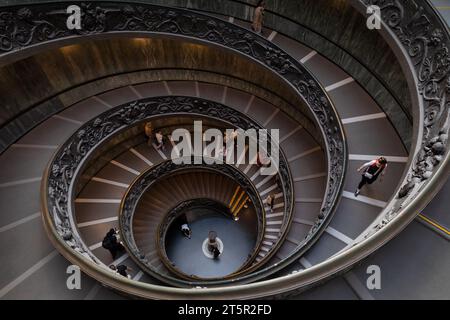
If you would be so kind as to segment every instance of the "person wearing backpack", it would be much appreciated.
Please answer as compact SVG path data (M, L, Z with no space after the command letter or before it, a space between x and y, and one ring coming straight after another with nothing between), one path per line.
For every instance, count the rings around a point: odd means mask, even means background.
M124 250L124 249L123 245L119 242L118 241L116 235L117 231L115 229L111 228L105 236L102 242L102 247L110 251L111 254L113 259L115 259L117 255L117 253Z
M361 188L366 184L371 184L376 181L380 174L385 175L385 170L387 166L387 161L384 157L380 157L376 159L362 165L361 167L357 169L358 172L362 172L362 178L354 194L356 198L360 193Z

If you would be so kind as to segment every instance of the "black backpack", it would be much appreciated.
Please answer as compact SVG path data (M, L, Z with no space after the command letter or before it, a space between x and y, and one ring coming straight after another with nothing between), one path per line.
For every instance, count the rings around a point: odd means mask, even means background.
M105 237L102 242L102 247L106 249L111 249L113 245L113 241L111 236L105 236Z

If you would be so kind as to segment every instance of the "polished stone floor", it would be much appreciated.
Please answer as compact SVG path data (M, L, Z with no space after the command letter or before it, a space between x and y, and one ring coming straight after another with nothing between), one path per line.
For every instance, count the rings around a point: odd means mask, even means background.
M221 214L211 211L190 224L192 235L191 239L184 237L175 223L170 229L167 235L166 242L167 254L170 260L176 264L177 268L186 274L193 275L204 278L218 277L222 277L234 272L243 264L254 247L256 238L256 226L253 219L247 218L246 212L243 212L240 220L236 221ZM202 245L211 230L216 231L218 236L223 243L224 249L220 257L216 261L205 256L202 250Z

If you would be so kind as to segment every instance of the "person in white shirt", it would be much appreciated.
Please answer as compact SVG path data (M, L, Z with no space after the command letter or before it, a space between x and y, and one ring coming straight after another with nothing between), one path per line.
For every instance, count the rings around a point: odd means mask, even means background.
M360 193L361 188L366 184L371 184L376 181L379 175L385 175L385 170L387 166L387 161L383 156L378 158L364 164L359 168L357 170L358 172L362 172L362 178L355 192L355 197L357 197Z
M192 232L187 223L185 223L181 225L181 230L184 236L190 239L192 234Z

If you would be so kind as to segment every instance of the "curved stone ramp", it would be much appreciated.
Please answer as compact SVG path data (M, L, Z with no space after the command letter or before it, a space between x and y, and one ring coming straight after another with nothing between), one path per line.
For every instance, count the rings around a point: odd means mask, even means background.
M346 188L349 193L345 193L346 198L342 198L342 203L335 217L327 230L327 234L323 235L331 238L327 242L336 242L336 246L324 246L317 250L331 251L335 251L334 249L344 246L351 241L350 240L355 238L352 234L358 235L365 227L365 222L368 221L379 212L379 206L373 205L375 203L379 205L388 200L383 200L383 192L382 187L387 186L386 193L389 197L389 190L393 190L396 182L394 181L389 185L387 185L388 181L386 181L382 184L370 186L371 188L362 193L368 198L359 198L365 201L364 202L359 200L352 199L351 194L354 188L354 181L355 183L358 177L355 173L356 180L348 182ZM315 54L308 48L301 48L301 46L297 46L291 50L298 50L299 54L299 60L305 60L306 64L311 63L316 59L320 58L320 54ZM403 157L406 155L402 155L397 158L391 157L399 162L391 162L390 166L390 170L393 169L393 165L395 165L395 173L400 172L403 167ZM303 267L307 267L311 264L314 264L320 260L316 255L311 257L307 257L307 260L303 260ZM11 210L4 210L5 215L13 214L13 219L9 220L12 224L5 225L6 227L10 226L20 220L14 220L15 211ZM281 41L283 35L269 32L267 36L273 36L272 41ZM346 123L346 128L359 122L372 121L377 120L375 112L373 120L368 119L363 121L359 121ZM23 189L14 185L9 184L11 180L0 180L2 181L6 181L7 188L17 187L21 191L18 195L23 194ZM345 84L342 86L331 90L330 95L341 90L350 85L351 81L349 84ZM365 157L355 157L350 159L350 163L358 163L364 160L357 160ZM306 205L317 206L317 204L313 202L301 202ZM26 220L31 222L36 216L36 214L28 216L32 220ZM303 226L307 226L306 221L302 221L299 225ZM359 117L359 115L356 111L355 116L351 115L349 118ZM352 231L351 226L354 222L356 231ZM32 178L22 186L26 184L33 184ZM339 112L343 112L344 108L340 109L337 105ZM353 153L357 156L360 156L364 154ZM381 200L382 202L369 201L372 200ZM359 107L359 104L355 102L355 106ZM303 49L305 50L304 54L300 51ZM337 229L340 225L343 229ZM37 157L34 161L39 162ZM361 207L366 209L362 210L359 210ZM367 94L362 90L363 95ZM288 38L287 42L292 41ZM10 197L6 198L5 194L5 199L10 199ZM286 46L285 50L289 50ZM364 101L365 97L360 101ZM30 191L30 195L34 194ZM0 205L3 204L3 198L2 201ZM382 119L381 114L379 119ZM327 255L325 252L323 256ZM342 206L346 203L345 207Z
M347 299L382 300L411 299L415 300L450 299L450 282L449 275L443 267L450 264L450 252L448 248L448 242L450 238L450 228L448 216L450 182L449 179L445 185L421 214L396 237L343 276L337 277L318 287L301 294L294 295L290 299ZM367 269L372 266L379 266L381 274L381 290L368 290L365 284L369 276ZM421 219L421 216L428 218L434 223Z
M188 95L193 93L193 89L201 97L214 99L218 102L231 102L232 106L243 109L247 115L275 128L279 128L282 141L281 145L287 156L293 155L297 158L308 156L302 171L307 178L316 175L317 168L323 168L325 160L319 147L303 128L288 118L289 117L272 105L246 93L222 86L204 83L196 83L185 81L171 81L160 83L150 83L129 88L130 90L138 92L140 97L147 96L147 89L154 95L170 93ZM87 190L96 190L100 182L115 185L109 194L120 191L124 194L128 185L139 174L149 167L169 158L172 151L171 147L159 152L142 144L125 152L99 172L91 183L94 187L88 187ZM283 218L284 206L282 194L273 177L260 175L259 169L255 165L243 164L239 168L254 184L261 197L265 199L269 193L275 194L276 198L273 212L266 214L267 224L264 240L256 262L258 262L268 254L281 235L281 227ZM76 212L80 211L82 221L88 215L91 221L108 221L115 218L110 216L118 211L120 197L118 196L113 199L104 198L83 194L84 199L77 199ZM111 104L115 101L122 103L133 97L127 94L128 87L108 92L108 99L101 95L95 99L104 103ZM318 201L322 201L325 185L325 173L321 184L307 184L295 190L300 193L308 190L316 193ZM98 230L96 241L87 244L97 251L104 251L100 246L101 239L108 229ZM289 238L298 241L304 238L309 229L299 232L295 229ZM296 217L302 219L305 214L317 216L318 212L305 212L297 211ZM109 255L104 253L99 258L106 263L110 263ZM166 273L162 265L158 264L161 269ZM266 114L271 116L264 121ZM117 170L117 167L127 170ZM290 150L285 150L286 146Z
M341 118L346 136L349 154L348 169L345 179L343 196L334 216L325 232L309 252L300 260L298 265L288 268L288 272L302 270L325 260L345 248L350 247L354 239L365 230L386 205L391 198L403 174L408 157L408 153L397 132L382 109L366 91L349 75L338 66L314 50L293 39L274 30L264 28L264 36L303 64L312 72L327 91ZM355 198L353 194L360 179L360 175L355 170L364 163L379 156L385 156L389 162L384 179L380 179L372 185L364 187L359 197ZM321 204L312 196L302 192L302 197L296 199L297 203L296 209L306 212L310 210L315 213ZM284 248L280 249L270 263L277 263L285 257L284 250L289 252L299 243L294 239L287 237ZM294 227L301 231L313 224L314 219L294 219ZM250 30L250 23L231 17L215 14L215 16L237 24ZM296 168L301 168L301 165L293 165L292 169L294 177ZM296 186L300 186L303 181L298 179Z
M23 208L13 209L11 201L3 204L10 206L4 211L22 215L19 219L9 216L10 220L2 225L6 226L28 216L30 211L37 213L39 209L39 180L46 163L58 145L64 141L81 123L89 119L115 105L123 103L140 96L147 96L152 93L156 95L183 92L181 88L186 85L175 81L171 83L172 89L167 84L147 84L122 88L120 93L116 92L109 92L97 97L91 98L76 105L80 109L70 108L51 118L44 124L40 125L2 155L1 159L6 169L2 174L1 185L6 192L1 194L10 199L14 199L14 195L18 196L17 188L28 187L30 197L26 201ZM324 174L323 160L321 168L318 160L311 157L314 152L310 145L305 145L303 151L295 155L287 154L291 161L300 165L291 167L299 170L292 169L295 181L300 182L306 181L313 182ZM46 240L42 229L40 229L43 245L42 251L34 250L34 255L27 256L32 261L11 259L11 264L5 264L5 268L15 271L5 280L4 285L13 284L14 280L36 264L42 257L51 252L51 247ZM295 220L297 227L293 233L305 235L308 229L303 217L298 215L310 213L315 214L320 206L318 199L320 195L316 198L298 198ZM252 102L234 89L228 89L225 98L225 103L233 105L248 113L253 109L258 110L259 99L253 98ZM284 126L279 129L290 128L280 134L283 150L291 150L288 144L291 140L291 146L296 146L298 141L306 141L307 133L293 123L289 126ZM198 83L199 92L205 92L205 98L214 98L221 101L225 91L221 86ZM309 167L306 163L316 170L307 175L301 169ZM277 117L283 117L282 113L278 112L266 126L270 127L271 121L276 121ZM29 158L33 159L33 166L27 165ZM289 241L292 237L288 236L285 246L290 246ZM10 293L11 285L3 292ZM302 190L315 190L307 187ZM21 265L24 261L23 267L11 267ZM33 196L36 201L31 203ZM257 113L255 117L261 115ZM180 89L176 88L179 84Z
M91 98L76 105L82 109L77 110L70 108L63 112L57 117L48 119L53 122L56 132L50 134L49 141L54 144L46 145L41 144L46 139L36 139L40 147L21 145L22 140L3 154L0 161L11 164L3 168L12 168L6 171L19 173L8 176L5 172L5 177L0 180L5 190L10 189L4 194L8 199L21 194L10 190L18 187L17 180L25 180L19 188L27 185L30 196L27 200L39 198L38 184L39 176L45 166L46 161L55 150L55 146L65 140L54 141L64 136L57 132L62 130L57 123L65 122L65 126L72 127L72 133L82 122L91 118L100 112L108 109L114 104L126 103L126 97L136 97L135 90L125 87L120 95L106 93L99 98ZM343 198L339 208L327 231L315 247L317 252L302 260L306 266L319 262L345 247L353 239L368 225L380 210L379 206L373 205L371 199L379 200L374 197L385 194L381 201L386 201L390 192L395 188L399 175L396 177L397 173L401 171L404 165L403 160L407 152L400 152L398 163L392 163L390 168L394 167L394 175L391 175L393 181L387 181L382 185L373 185L371 190L364 191L361 195L366 196L365 192L372 192L371 196L366 199L360 196L358 200L352 199L351 194L354 187L352 182L347 179L351 175L347 175L346 189L348 198ZM381 113L379 108L360 86L352 82L338 88L332 89L330 93L337 108L341 114L347 109L346 117L350 119L363 115L364 110L360 110L359 106L376 108L377 112L371 114ZM292 162L297 163L298 172L292 169L296 184L313 183L317 179L324 179L325 166L318 166L318 162L305 151L312 150L305 147L304 155L297 159L293 155L291 158ZM292 229L294 233L306 235L310 223L315 220L315 214L321 206L316 197L297 197L296 213L301 215L311 213L311 219L294 217L294 223ZM252 103L238 94L233 93L238 90L228 89L225 99L226 104L234 105L244 111L250 111L252 105L256 106L259 99L254 99ZM350 142L351 136L347 130L350 153L356 156L350 158L350 171L364 161L362 156L370 156L369 151L363 149L369 147L363 143L360 153L357 145ZM168 85L160 84L144 84L135 87L141 95L145 96L150 93L158 91L163 94L182 92L183 89L168 89ZM225 92L215 85L198 83L197 90L205 92L204 97L221 101ZM296 137L297 134L303 136L308 135L304 130L298 128L293 124L294 129L286 134L280 133L283 150L291 150L285 146L291 140L294 146L297 141L306 140ZM380 121L383 127L389 124L387 118L383 117L378 119L370 119L363 121L349 122L345 124L345 129L352 126L356 125L356 130L363 130L363 132L373 132L373 130L368 131L362 124L374 122L376 126ZM391 132L393 136L389 139L379 139L384 143L397 145L401 142L391 127L387 132ZM286 249L280 248L279 257L283 257L283 250L289 252L298 240L290 241L292 237L288 236L284 246ZM358 95L352 94L350 101L345 94L338 95L339 91L350 85L355 89L351 92L358 92ZM315 165L315 173L306 176L301 170L306 167L305 162ZM323 59L319 54L312 55L308 53L302 57L298 56L300 60L307 62L312 58ZM307 52L311 50L289 39L291 43L296 45L300 56L302 50ZM9 279L11 281L22 272L26 271L26 267L15 269L19 271L13 274ZM29 207L34 207L34 213L39 211L38 200L33 204L29 203ZM378 154L388 155L392 148L386 148L384 153L381 148ZM22 209L22 218L29 215L30 210ZM40 136L45 136L46 129L41 129L42 125L34 130L41 130ZM33 158L33 166L26 165L29 158ZM11 162L12 149L18 152L14 154L14 163ZM16 211L10 207L5 210L14 213L14 218ZM10 218L9 223L13 223L20 219ZM30 134L23 138L24 141L34 141L27 138ZM344 81L347 77L341 72L341 77ZM334 64L328 63L327 66L337 68ZM31 261L35 262L39 261L38 256ZM335 79L336 70L331 73ZM303 190L314 190L314 188L306 188ZM314 71L313 67L307 64L310 69ZM35 264L29 263L28 266L32 267ZM26 167L24 171L19 166ZM36 189L31 186L34 182ZM278 33L278 40L282 37ZM281 114L279 112L273 120ZM354 121L362 119L357 117ZM346 109L353 105L354 108ZM299 269L305 266L299 265ZM310 59L305 59L309 55ZM9 282L5 281L5 285Z
M360 86L353 81L346 81L349 77L336 66L312 50L280 34L271 32L266 35L288 52L301 61L316 74L320 81L326 85L339 113L343 118L351 155L344 196L337 212L323 236L314 247L294 270L299 270L319 262L337 252L349 244L373 219L395 189L403 168L406 154L395 131L381 110ZM83 122L114 105L126 102L127 98L137 97L134 87L141 96L158 90L163 94L183 92L183 89L171 89L163 84L145 84L122 88L122 94L106 93L99 98L91 98L76 105L79 109L69 108L58 115L47 120L45 124L38 127L1 155L0 161L3 169L0 176L2 216L1 227L3 231L0 235L7 242L13 231L30 226L26 233L31 234L28 242L20 240L21 246L17 245L10 250L29 252L26 257L16 258L6 253L1 253L13 259L2 265L4 281L0 281L2 290L1 298L11 292L19 290L26 296L26 292L37 293L24 285L31 276L23 279L22 275L28 275L26 271L33 271L32 275L37 274L33 267L40 266L39 262L45 263L41 269L51 264L43 258L48 257L53 261L52 248L48 242L38 219L39 205L39 180L46 163L58 145ZM391 173L384 182L375 184L363 191L361 196L355 200L351 195L359 176L350 173L364 161L370 157L378 154L390 156L391 161L389 169ZM304 155L297 159L293 155L291 160L299 166L291 166L296 185L313 184L318 180L326 181L323 174L327 171L322 158L322 165L306 151L312 149L305 148ZM306 186L297 200L292 234L305 235L321 205L316 196L306 196L306 192L316 189ZM244 111L249 111L257 105L255 98L252 103L234 92L238 90L228 89L225 99L226 104L234 105ZM291 150L286 146L291 139L293 146L307 134L304 130L297 128L294 123L292 131L280 134L283 150ZM225 93L218 86L199 83L196 87L204 93L204 97L221 102ZM279 250L279 259L299 242L288 235L285 245ZM307 175L301 170L306 167L315 169L313 174ZM39 293L43 297L53 294L44 291ZM381 137L373 136L372 132L381 132ZM365 143L368 134L372 144ZM18 203L22 204L20 208L13 208ZM24 250L36 246L35 250ZM22 194L28 194L24 200ZM278 113L273 121L282 113ZM312 216L305 217L308 213Z
M446 184L437 195L415 220L408 225L399 235L361 263L350 272L350 276L363 284L367 280L367 267L375 265L380 268L382 279L381 290L368 290L360 296L365 299L418 299L433 300L450 299L450 276L446 268L450 263L450 253L448 249L450 237L448 210L450 203L450 182L448 179ZM446 212L445 216L440 214Z
M2 213L0 220L0 239L12 245L0 249L0 255L6 259L0 268L3 272L0 278L0 298L18 297L25 298L65 298L69 299L111 297L111 292L97 285L89 277L83 277L83 290L68 290L64 282L59 280L67 277L66 270L68 262L56 252L47 238L40 219L40 183L44 170L52 155L63 142L78 128L85 122L112 107L141 98L171 94L181 94L187 90L196 92L198 96L224 103L250 115L255 115L255 119L269 127L280 127L281 147L286 150L295 145L294 157L302 159L303 168L299 168L299 174L312 175L325 172L324 158L313 139L304 129L286 115L275 108L271 111L267 102L244 92L209 83L187 83L180 81L148 83L120 88L82 101L50 118L35 128L13 145L0 156L0 206ZM82 218L81 212L78 223L86 224L80 230L91 237L88 243L99 254L104 255L106 265L113 262L109 253L98 245L106 230L117 226L117 222L108 220L95 223L87 215ZM104 170L120 175L128 175L128 179L132 179L148 165L129 151L124 158L132 159L128 166L117 166L117 163L110 163ZM116 200L111 203L76 203L77 207L90 207L100 215L97 219L111 219L117 211L119 205ZM137 270L130 257L121 262L127 264L134 269L132 274L135 279L152 283L156 281ZM310 211L297 211L296 216L300 218L302 214L314 214ZM99 178L110 180L110 175L98 175ZM322 197L324 190L316 190L318 197ZM307 174L303 169L310 165L312 169ZM306 235L306 230L301 234L296 234L301 238ZM58 278L58 284L52 284L54 278ZM272 116L268 118L263 116L269 112ZM48 286L41 286L42 282L48 283ZM259 188L267 187L263 183ZM312 158L313 152L318 156ZM264 108L266 112L259 112Z

